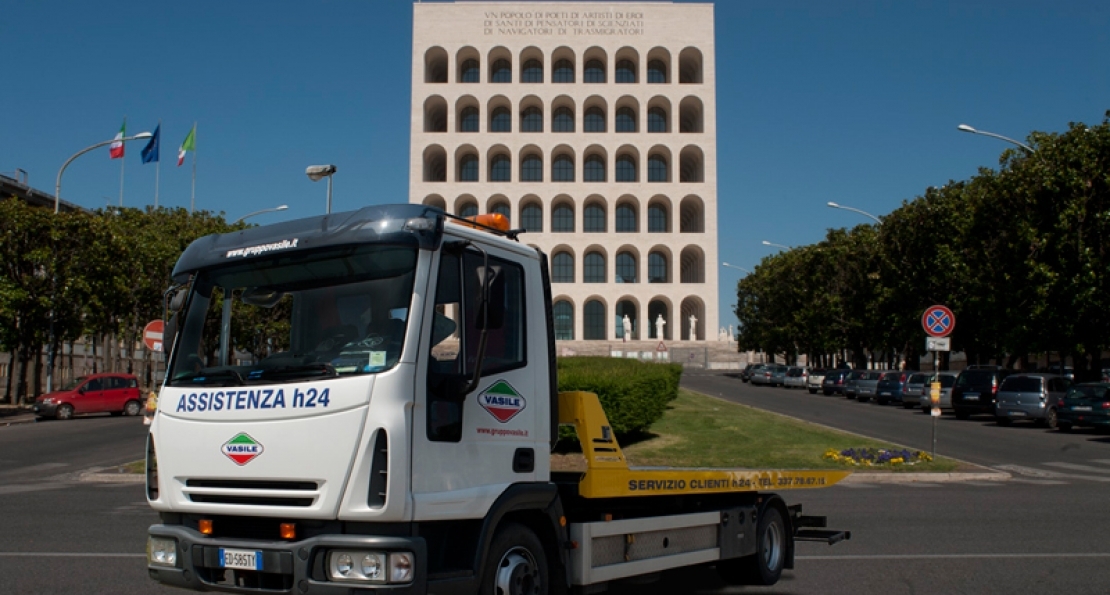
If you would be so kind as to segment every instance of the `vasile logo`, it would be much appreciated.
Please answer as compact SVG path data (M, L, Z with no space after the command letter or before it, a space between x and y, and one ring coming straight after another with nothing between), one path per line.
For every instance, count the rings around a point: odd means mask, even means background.
M244 465L260 455L264 450L263 446L248 435L244 433L240 433L224 444L221 449L223 453L238 465Z
M478 395L480 405L501 423L507 423L526 407L526 401L510 384L503 380L499 380Z

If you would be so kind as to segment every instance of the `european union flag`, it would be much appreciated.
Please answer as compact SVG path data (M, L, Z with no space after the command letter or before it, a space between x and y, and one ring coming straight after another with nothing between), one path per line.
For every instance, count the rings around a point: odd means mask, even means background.
M141 152L141 158L143 163L155 162L159 162L159 150L160 128L160 123L156 128L151 138L148 143Z

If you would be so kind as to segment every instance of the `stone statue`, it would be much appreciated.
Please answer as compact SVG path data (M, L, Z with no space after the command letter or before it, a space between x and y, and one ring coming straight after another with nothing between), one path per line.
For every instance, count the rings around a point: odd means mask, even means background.
M723 327L719 327L718 338L718 342L725 341L727 340L726 331L725 327L721 326Z
M734 340L735 336L734 334L733 325L730 324L728 327L728 337L727 339L730 344L733 340Z
M697 341L697 323L698 319L695 315L691 314L688 319L689 321L689 341Z
M655 322L656 338L661 340L664 339L664 326L666 325L666 321L664 319L661 314L658 314Z
M626 314L622 318L623 336L623 341L627 342L631 338L632 328L632 324L628 315Z

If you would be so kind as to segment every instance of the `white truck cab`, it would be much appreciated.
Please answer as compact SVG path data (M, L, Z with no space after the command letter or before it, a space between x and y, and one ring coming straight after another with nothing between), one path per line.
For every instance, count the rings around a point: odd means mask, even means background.
M289 593L543 593L598 588L613 580L693 563L717 562L739 582L775 582L784 567L793 567L793 539L841 540L847 533L802 528L824 524L758 488L830 486L846 473L747 471L702 478L638 475L626 465L593 394L558 395L546 255L515 240L504 221L467 222L421 205L392 205L306 219L201 238L186 249L174 270L165 340L173 348L147 446L147 493L162 522L150 528L148 568L154 581L194 590ZM588 474L551 474L549 456L561 421L578 425L585 447L605 449L591 459ZM622 554L610 562L613 535L695 532L704 542L699 550ZM771 540L775 556L756 555L759 535ZM739 538L721 529L731 523L751 525ZM644 509L644 496L667 499Z

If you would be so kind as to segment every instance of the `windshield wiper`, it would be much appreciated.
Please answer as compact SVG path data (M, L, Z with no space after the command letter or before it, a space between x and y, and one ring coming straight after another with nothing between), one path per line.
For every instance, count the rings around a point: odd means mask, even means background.
M206 370L193 374L185 374L174 379L174 384L199 385L209 386L216 385L244 385L245 381L239 373L232 369L221 369L219 370Z

